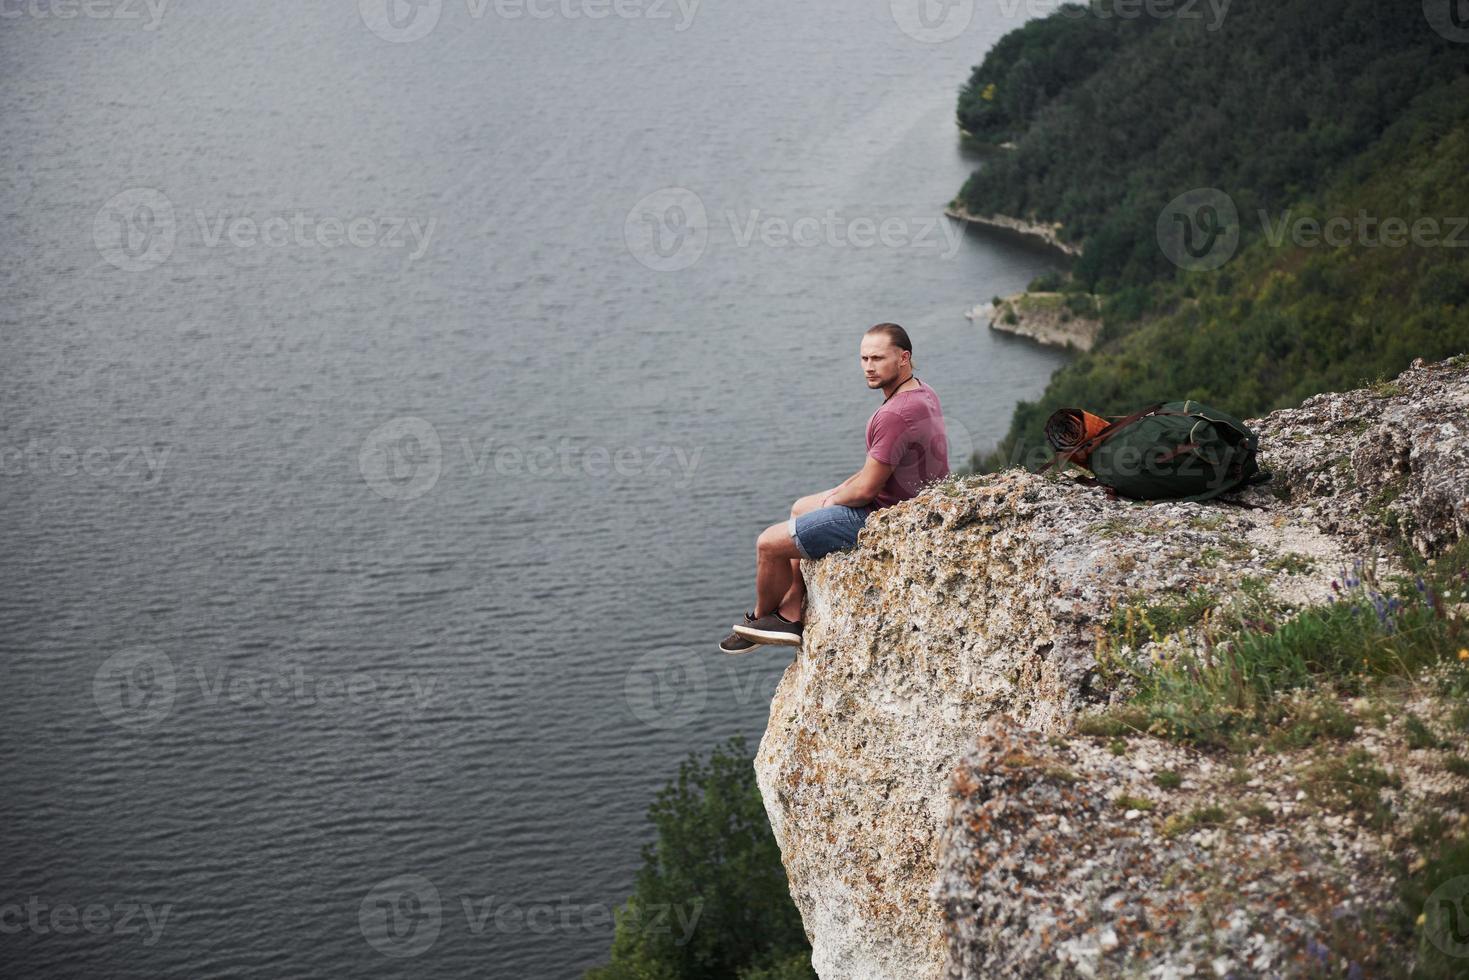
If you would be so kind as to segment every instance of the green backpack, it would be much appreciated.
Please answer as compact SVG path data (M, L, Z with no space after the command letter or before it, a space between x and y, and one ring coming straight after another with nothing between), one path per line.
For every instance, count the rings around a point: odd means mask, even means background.
M1088 485L1105 486L1109 495L1144 500L1206 501L1232 490L1272 479L1270 473L1257 466L1258 435L1238 419L1195 400L1152 405L1115 421L1068 452L1060 452L1039 471L1043 473L1059 461L1063 469L1066 463L1077 460L1094 474L1094 479L1078 481Z

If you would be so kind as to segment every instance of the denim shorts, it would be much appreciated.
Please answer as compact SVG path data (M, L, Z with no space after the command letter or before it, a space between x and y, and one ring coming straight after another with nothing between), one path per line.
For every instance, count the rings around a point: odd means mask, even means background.
M870 507L854 508L841 505L836 505L814 510L788 521L788 528L802 558L819 559L832 552L849 549L855 546L859 532L874 509Z

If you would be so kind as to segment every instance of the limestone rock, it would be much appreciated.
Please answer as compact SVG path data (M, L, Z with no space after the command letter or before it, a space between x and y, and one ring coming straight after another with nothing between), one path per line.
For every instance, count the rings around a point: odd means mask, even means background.
M919 979L944 977L951 943L944 924L943 904L959 909L957 892L938 890L941 834L951 813L948 781L988 721L1003 715L1024 731L1061 736L1079 713L1125 695L1102 682L1096 655L1098 638L1119 605L1200 588L1234 594L1245 575L1259 579L1281 615L1330 597L1330 583L1357 559L1382 553L1379 574L1395 570L1385 542L1393 524L1408 528L1419 551L1433 554L1469 528L1469 357L1406 370L1392 384L1320 396L1250 423L1261 435L1261 462L1276 478L1239 496L1262 509L1247 510L1216 503L1141 503L1109 499L1097 490L1019 470L949 481L871 517L855 550L804 565L808 586L805 645L778 685L755 764L761 790L821 977ZM1056 857L1016 851L1017 874L1043 881ZM1077 964L1110 954L1111 936L1077 938ZM1091 795L1052 808L1073 825L1100 804ZM1015 806L1042 812L1043 787L1016 784ZM1004 810L1012 799L1001 791L983 805ZM1118 823L1141 835L1153 820L1122 821ZM1122 925L1114 922L1119 948L1127 945Z
M1262 459L1292 503L1309 505L1306 517L1325 533L1340 536L1356 547L1365 547L1395 526L1404 529L1420 554L1430 555L1469 533L1469 386L1464 382L1469 361L1461 357L1430 365L1419 362L1392 382L1342 393L1322 393L1306 399L1298 409L1273 412L1262 424Z
M1433 751L1411 750L1401 718L1335 748L1339 756L1368 746L1373 765L1396 775L1400 785L1387 793L1393 812L1385 825L1300 802L1299 776L1314 764L1306 750L1253 756L1244 775L1185 748L1146 738L1129 738L1120 757L1100 738L1048 739L998 717L951 776L953 811L943 839L937 894L944 907L951 980L1057 975L1165 977L1208 976L1220 955L1236 965L1234 976L1292 976L1327 949L1318 939L1372 926L1371 916L1394 906L1394 867L1418 856L1402 831L1429 810L1456 818L1455 802L1467 798L1469 778L1445 771L1444 761L1469 742L1442 701L1423 700L1408 707L1453 742ZM1162 790L1136 765L1141 755L1152 768L1189 775L1182 789ZM1143 801L1149 806L1131 821L1121 806ZM1398 949L1392 958L1405 961L1411 951Z

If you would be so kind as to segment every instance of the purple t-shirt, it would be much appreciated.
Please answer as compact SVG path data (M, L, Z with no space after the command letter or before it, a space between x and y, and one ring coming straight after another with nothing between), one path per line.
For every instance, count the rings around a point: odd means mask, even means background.
M933 390L920 381L920 387L900 392L882 404L869 420L866 431L867 455L881 463L896 467L872 502L874 509L885 507L917 495L925 484L949 475L946 432L940 402Z

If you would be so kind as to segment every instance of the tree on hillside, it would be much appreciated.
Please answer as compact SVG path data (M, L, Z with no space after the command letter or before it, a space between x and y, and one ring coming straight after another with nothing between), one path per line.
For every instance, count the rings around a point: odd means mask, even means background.
M618 911L610 965L589 971L587 980L814 980L809 947L766 816L746 742L738 736L712 751L706 762L693 755L681 764L676 778L658 794L648 813L656 829L656 840L645 848L633 895Z

